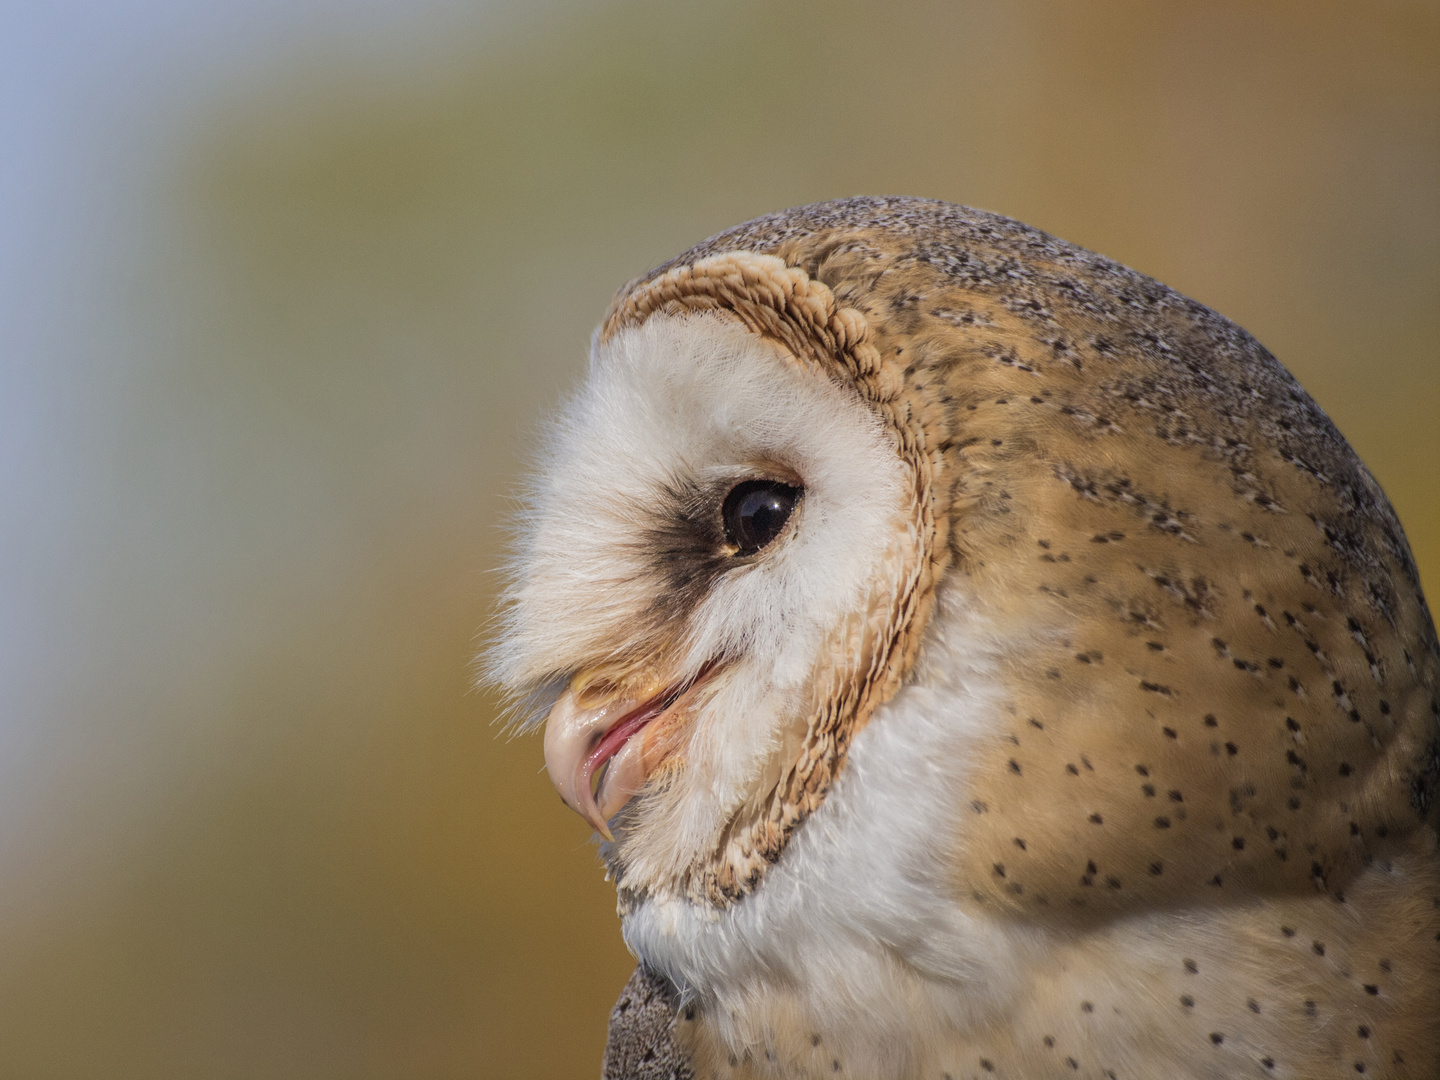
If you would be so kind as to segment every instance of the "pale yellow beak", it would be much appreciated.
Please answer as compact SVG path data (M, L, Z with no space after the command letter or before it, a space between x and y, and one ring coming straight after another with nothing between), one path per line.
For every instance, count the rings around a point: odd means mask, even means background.
M667 703L660 697L616 696L588 708L580 704L585 695L571 686L553 707L546 722L544 746L547 771L563 801L594 827L606 840L614 841L607 821L641 789L646 777L642 739L638 737L645 726L659 714ZM603 769L597 785L595 775Z
M720 669L714 664L706 664L695 677L667 687L662 681L619 687L604 680L578 676L553 707L547 719L544 743L547 771L564 802L584 818L605 840L614 841L607 821L641 791L647 779L674 748L675 724L670 722L692 706L701 687Z

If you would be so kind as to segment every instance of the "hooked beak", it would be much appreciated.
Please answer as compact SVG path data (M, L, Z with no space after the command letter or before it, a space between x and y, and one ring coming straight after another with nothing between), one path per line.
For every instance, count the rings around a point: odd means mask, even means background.
M599 696L578 676L555 704L546 721L544 749L547 770L562 799L608 841L615 840L606 822L640 791L660 759L647 761L646 730L655 720L684 708L693 698L693 691L711 674L709 666L695 678L679 686L649 688L634 695L621 691Z

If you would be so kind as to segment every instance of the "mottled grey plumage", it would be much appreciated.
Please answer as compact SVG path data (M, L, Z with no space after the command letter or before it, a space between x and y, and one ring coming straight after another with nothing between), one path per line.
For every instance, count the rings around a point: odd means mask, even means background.
M611 1012L601 1080L692 1080L694 1075L682 1052L672 1038L672 1026L677 1018L679 1000L674 988L666 979L639 965L627 983Z

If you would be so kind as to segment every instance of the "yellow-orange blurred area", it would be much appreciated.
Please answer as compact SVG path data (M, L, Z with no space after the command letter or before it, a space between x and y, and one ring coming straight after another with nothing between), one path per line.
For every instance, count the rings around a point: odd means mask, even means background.
M857 193L925 195L997 210L1114 257L1235 318L1277 354L1339 424L1392 496L1434 595L1440 590L1440 3L1395 0L782 3L771 0L577 0L471 12L436 44L375 70L327 48L323 28L257 53L258 72L186 111L150 172L147 218L114 262L115 286L62 315L91 346L62 435L91 487L52 568L63 595L25 706L34 722L6 747L13 794L0 834L0 1078L554 1078L598 1075L607 1012L632 965L584 824L561 805L542 772L538 737L506 737L470 666L495 593L516 487L546 412L583 372L590 330L621 283L720 228L784 206ZM121 340L140 363L107 365L105 345ZM70 474L58 466L43 474L62 500Z

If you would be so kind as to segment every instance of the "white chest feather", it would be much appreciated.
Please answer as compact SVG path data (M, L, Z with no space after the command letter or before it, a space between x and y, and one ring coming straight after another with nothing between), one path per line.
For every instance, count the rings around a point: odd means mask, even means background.
M674 981L696 1003L727 1051L737 1056L836 1056L864 1076L905 1075L919 1048L942 1032L983 1025L1007 1006L1038 943L1020 930L968 916L957 903L951 852L963 826L968 751L977 741L997 737L994 640L981 647L973 621L953 612L938 621L917 680L879 711L854 741L847 764L821 808L801 827L757 891L723 912L681 900L649 901L625 918L625 940L639 958Z

